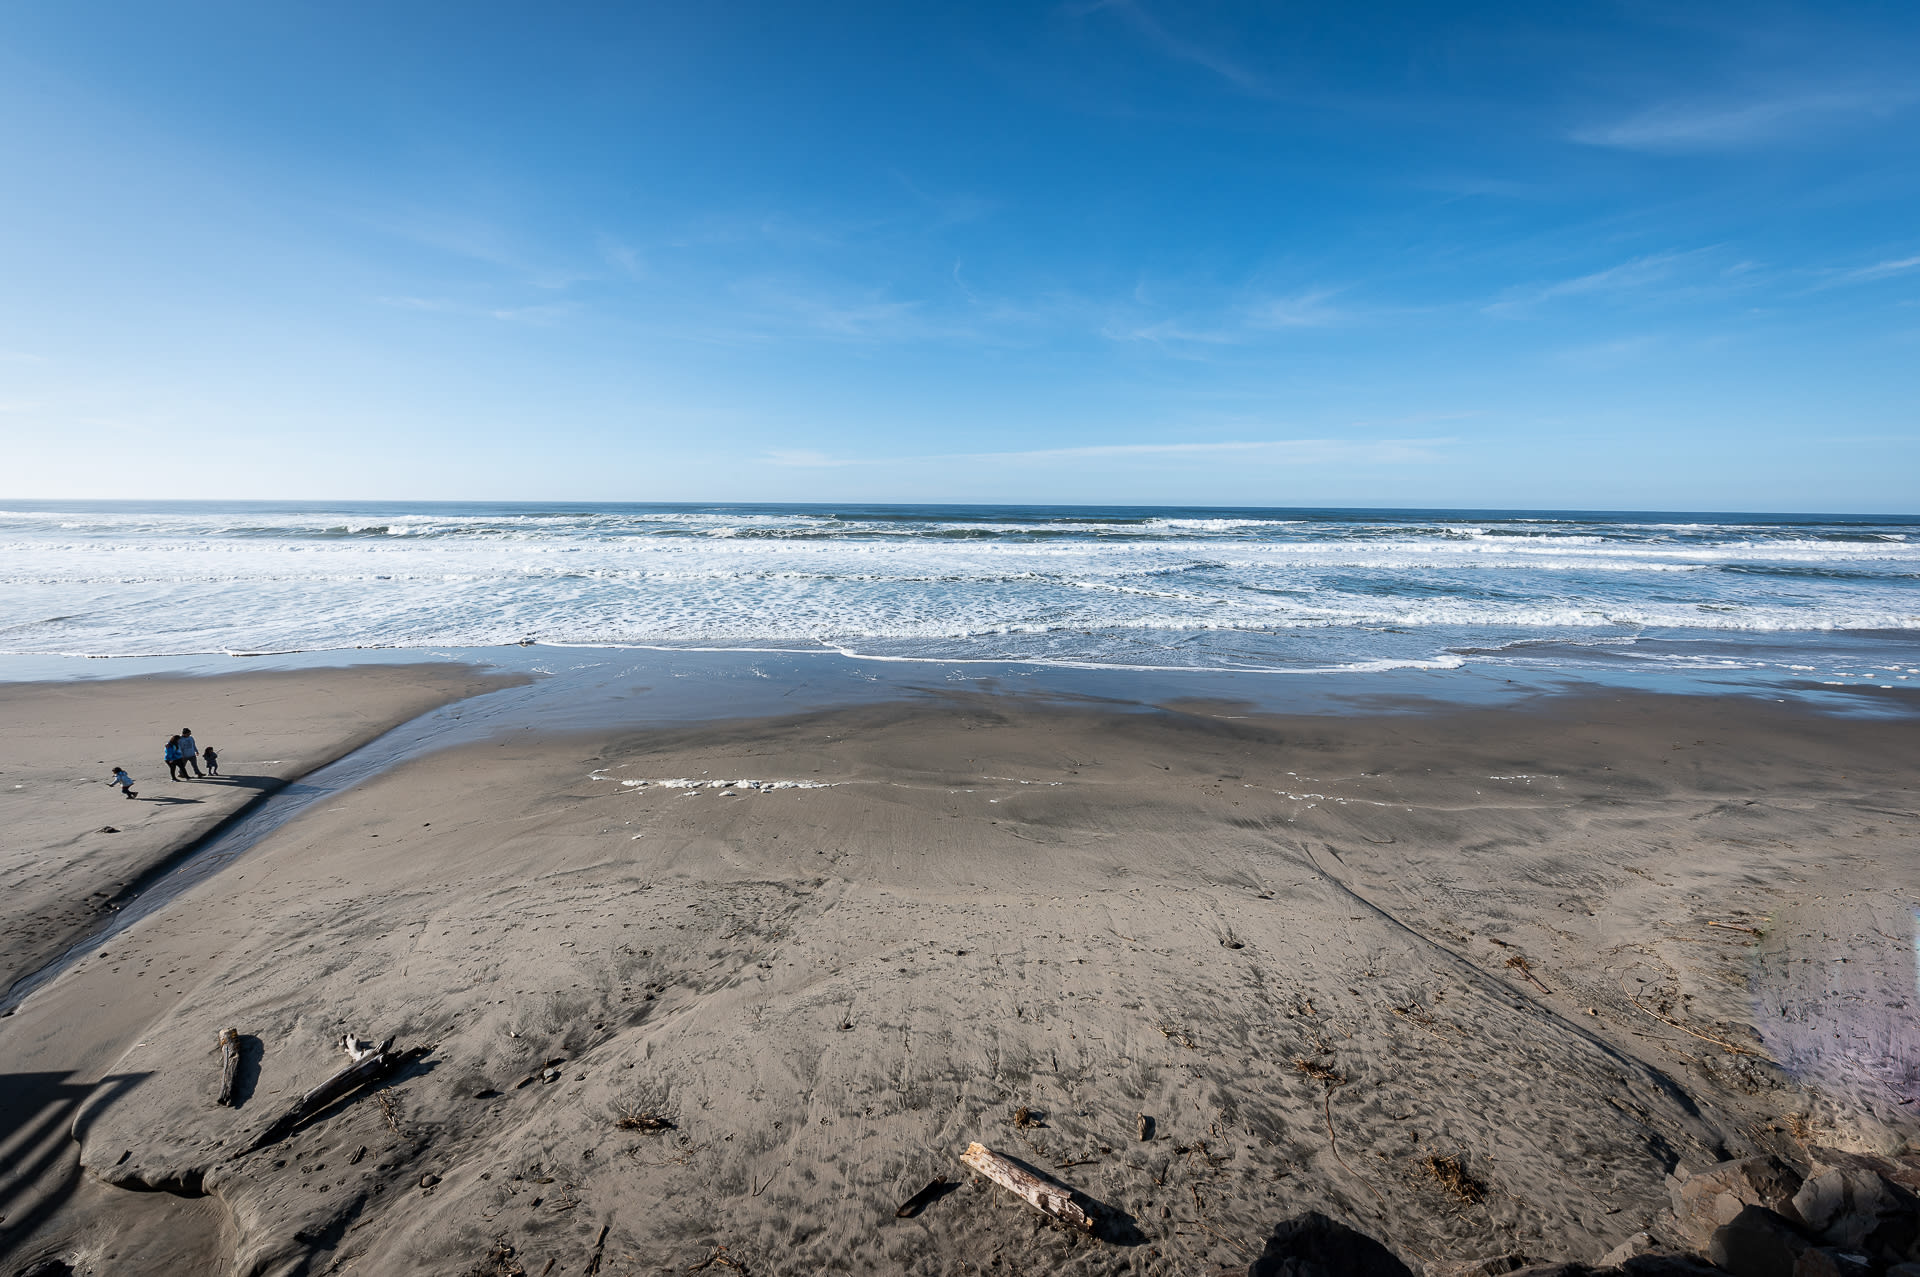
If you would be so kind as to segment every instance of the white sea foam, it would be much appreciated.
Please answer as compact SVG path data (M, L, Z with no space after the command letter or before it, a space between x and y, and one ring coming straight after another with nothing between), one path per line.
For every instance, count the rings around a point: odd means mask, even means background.
M945 512L681 509L165 508L20 508L0 512L0 652L97 654L288 651L361 646L460 646L508 643L830 648L873 659L1019 661L1138 668L1342 669L1445 668L1453 645L1484 649L1539 634L1570 643L1617 642L1651 630L1731 635L1920 629L1920 546L1901 525L1515 518L1431 519L1106 511L1024 515Z
M846 782L826 782L790 780L667 778L663 779L621 779L621 786L637 789L653 788L691 790L695 789L736 790L755 792L770 792L793 789L820 789L840 786ZM611 778L595 774L588 779L606 780Z

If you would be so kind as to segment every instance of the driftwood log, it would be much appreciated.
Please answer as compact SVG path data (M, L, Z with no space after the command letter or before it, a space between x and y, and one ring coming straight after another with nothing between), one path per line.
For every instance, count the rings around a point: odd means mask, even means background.
M349 1036L341 1043L349 1058L348 1064L307 1092L284 1114L265 1130L242 1154L252 1152L283 1138L303 1122L321 1111L333 1102L383 1078L426 1053L427 1048L417 1047L401 1052L393 1052L391 1037L377 1047Z
M1041 1212L1080 1231L1091 1233L1096 1225L1094 1219L1073 1200L1073 1191L1060 1183L1038 1174L1020 1163L973 1142L960 1157L961 1161L979 1174L1020 1197Z
M219 1033L218 1042L223 1054L222 1079L216 1102L222 1106L232 1106L239 1058L239 1036L236 1028L229 1027Z

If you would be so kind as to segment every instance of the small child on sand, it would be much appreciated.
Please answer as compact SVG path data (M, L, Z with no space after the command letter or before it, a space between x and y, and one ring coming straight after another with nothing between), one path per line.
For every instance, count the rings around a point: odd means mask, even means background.
M219 776L217 751L214 747L208 746L201 751L201 761L205 763L208 776Z
M132 777L126 773L124 769L116 766L113 770L113 775L110 784L120 787L125 797L129 799L137 798L137 794L131 787L134 782Z

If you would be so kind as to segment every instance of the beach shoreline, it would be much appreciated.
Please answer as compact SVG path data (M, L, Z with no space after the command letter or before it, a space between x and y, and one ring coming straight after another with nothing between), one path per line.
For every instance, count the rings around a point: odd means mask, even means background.
M1914 718L1843 717L1747 697L1661 696L1615 689L1500 706L1400 705L1394 712L1279 715L1225 702L1127 709L957 688L773 717L498 731L403 763L312 809L34 995L0 1025L0 1072L55 1080L22 1104L69 1114L37 1174L0 1184L11 1263L91 1242L115 1248L117 1272L470 1271L506 1246L529 1271L601 1257L602 1273L683 1270L721 1247L756 1271L959 1271L990 1258L1057 1271L1177 1272L1239 1262L1279 1220L1316 1208L1378 1239L1415 1266L1505 1254L1593 1261L1633 1231L1666 1229L1666 1173L1756 1151L1800 1161L1823 1144L1890 1153L1914 1146L1904 1079L1865 1066L1912 1046L1912 944L1913 776ZM891 1212L975 1139L1045 1167L1132 1222L1128 1242L1073 1239L1019 1204L968 1189L897 1224ZM253 1154L235 1157L288 1099L336 1067L341 1032L432 1049L397 1080ZM213 1106L212 1035L231 1024L248 1040L248 1094L235 1110ZM1465 1168L1472 1203L1433 1176L1434 1157ZM666 1118L672 1129L623 1131L621 1116Z

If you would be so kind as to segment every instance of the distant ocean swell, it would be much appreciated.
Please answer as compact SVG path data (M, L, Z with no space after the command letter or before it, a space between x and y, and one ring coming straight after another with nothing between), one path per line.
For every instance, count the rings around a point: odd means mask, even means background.
M119 655L487 645L533 640L566 645L748 646L804 644L878 659L1013 660L1121 667L1302 670L1453 666L1466 659L1592 659L1634 648L1642 657L1681 661L1742 659L1739 644L1769 636L1767 661L1798 643L1815 654L1848 632L1920 639L1920 520L1341 511L1010 510L1001 508L619 507L200 505L138 506L16 503L0 512L0 653Z

